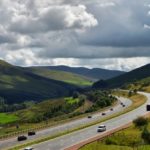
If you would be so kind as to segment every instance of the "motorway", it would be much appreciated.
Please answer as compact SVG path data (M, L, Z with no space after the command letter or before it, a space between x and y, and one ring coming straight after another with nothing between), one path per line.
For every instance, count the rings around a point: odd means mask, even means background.
M33 145L34 149L37 150L64 150L64 149L73 145L94 137L100 134L104 134L102 133L97 133L97 126L99 125L96 125L89 127L73 133L63 136L57 138L52 140L35 145ZM102 123L102 124L106 125L107 129L107 131L110 131L117 128L122 126L128 123L129 123L135 119L139 116L144 115L148 113L146 110L146 105L150 103L150 94L146 93L140 92L142 94L146 96L147 96L148 99L147 102L138 108L125 114L115 118L109 120Z
M104 116L101 115L102 112L99 112L92 115L92 119L91 117L90 119L86 117L76 120L66 123L62 125L60 125L46 129L42 130L37 132L35 136L28 137L28 140L22 142L18 142L17 139L17 137L15 137L1 141L0 142L0 150L5 149L9 149L7 148L12 147L19 144L23 144L28 142L32 140L34 140L45 137L52 135L54 135L63 131L65 131L79 127L79 126L94 122L99 120L104 119L104 118L116 113L122 111L126 108L130 106L132 104L131 100L124 98L120 97L119 100L118 104L113 107L114 110L112 111L110 111L110 109L103 111L104 112L107 114ZM63 143L67 143L67 138L64 142L64 137L59 144L56 142L57 144L55 145L52 141L54 140L51 140L50 145L52 146L44 147L42 149L42 144L36 147L35 149L44 150L58 150L64 148L64 147ZM124 109L120 104L120 102L123 102L126 106ZM77 139L73 139L71 143L78 141ZM73 134L77 134L83 131L78 131L80 132L76 132ZM52 147L54 146L55 148Z

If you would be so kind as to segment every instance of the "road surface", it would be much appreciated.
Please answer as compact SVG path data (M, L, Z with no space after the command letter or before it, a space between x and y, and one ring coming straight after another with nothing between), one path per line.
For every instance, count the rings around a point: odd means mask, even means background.
M35 136L28 137L28 139L27 141L19 142L17 141L17 137L12 137L14 138L7 139L3 141L0 141L0 150L5 149L9 148L7 147L12 147L19 144L23 144L32 140L36 140L36 139L52 135L56 134L60 132L65 131L76 128L76 127L93 122L100 120L111 115L121 111L128 107L132 104L131 100L125 98L121 98L120 96L119 101L118 105L117 105L112 108L115 110L111 111L109 109L105 111L102 111L106 113L105 117L100 114L103 112L99 113L93 114L91 119L88 119L87 117L76 120L66 123L62 125L59 125L55 127L53 127L39 131L37 132ZM120 104L121 101L122 102L127 106L124 109ZM43 150L48 150L48 148L43 148ZM60 150L56 148L54 148L57 150ZM54 150L52 149L50 148L50 150ZM60 142L63 143L63 142L64 141ZM40 145L39 147L41 147Z
M89 127L79 131L72 133L68 135L62 136L52 140L38 144L39 145L33 145L34 149L37 150L64 150L64 149L73 145L79 143L88 139L96 136L99 134L104 134L102 133L97 133L97 126L99 125L96 125ZM147 102L138 108L132 111L120 116L109 120L102 123L102 124L106 125L107 129L107 131L110 131L117 128L122 126L128 123L129 123L139 116L147 114L149 112L146 112L146 106L149 102L150 104L150 94L145 93L141 92L140 93L142 94L146 96L147 96L148 99Z

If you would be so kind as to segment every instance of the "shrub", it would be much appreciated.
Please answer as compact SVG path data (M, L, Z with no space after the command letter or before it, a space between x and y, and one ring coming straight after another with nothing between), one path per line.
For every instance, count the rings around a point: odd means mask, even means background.
M141 135L142 139L145 139L143 140L147 143L150 143L150 134L146 126L143 130L143 131Z
M136 124L134 125L138 127L147 125L148 123L148 119L143 117L138 117L138 118L133 121L133 123Z
M118 141L115 139L111 137L109 138L107 138L105 142L107 146L108 145L118 145Z

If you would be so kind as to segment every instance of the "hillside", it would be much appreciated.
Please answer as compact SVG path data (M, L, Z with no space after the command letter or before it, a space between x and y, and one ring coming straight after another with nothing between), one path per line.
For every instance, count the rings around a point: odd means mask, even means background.
M1 60L0 63L0 97L3 97L7 103L15 103L25 101L30 101L32 100L37 101L45 99L59 97L69 95L71 91L75 89L76 87L72 85L62 82L50 79L45 78L27 71L23 68L11 65Z
M87 86L92 85L93 82L91 80L84 76L82 76L78 74L67 72L66 71L52 70L46 68L30 67L32 68L27 68L27 69L35 74L51 79L52 79L65 82L72 84L78 85L81 86Z
M124 74L119 76L105 81L105 82L107 85L107 87L111 88L124 86L131 83L136 82L139 80L141 80L145 78L150 77L150 64L148 64L146 65L136 69ZM97 85L102 81L98 81L98 82L93 85Z
M128 84L123 87L124 89L135 90L135 89L138 90L148 92L150 92L150 77L146 77L148 78L145 78L141 80L136 81L132 83Z
M63 71L77 74L82 76L86 76L84 77L91 79L89 80L97 81L99 79L109 79L113 77L115 77L124 73L125 73L125 72L113 70L108 70L104 69L96 68L91 69L83 67L76 67L60 66L46 66L42 67L39 68L46 68L52 70Z

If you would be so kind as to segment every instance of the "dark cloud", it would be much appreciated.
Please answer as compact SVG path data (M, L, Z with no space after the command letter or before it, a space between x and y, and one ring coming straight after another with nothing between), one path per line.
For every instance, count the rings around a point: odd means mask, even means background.
M13 35L5 34L0 34L0 44L4 44L9 43L9 44L17 42L16 41L15 37L11 36Z
M150 18L147 14L149 9L145 4L146 1L134 0L129 2L124 0L119 0L114 3L115 5L114 7L102 8L98 10L94 11L93 12L98 18L100 25L89 32L88 32L84 34L79 37L81 43L83 44L97 46L102 47L106 46L107 47L136 47L149 47L150 45L150 30L145 28L144 29L144 24L150 24ZM92 6L91 11L98 6Z

